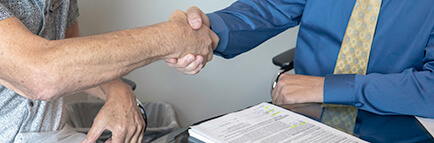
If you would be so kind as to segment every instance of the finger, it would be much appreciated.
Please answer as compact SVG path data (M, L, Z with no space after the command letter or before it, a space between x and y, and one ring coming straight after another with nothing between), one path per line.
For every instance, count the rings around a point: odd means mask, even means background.
M187 66L183 68L180 68L181 72L184 73L190 72L196 69L197 69L197 68L201 63L202 65L203 58L201 56L197 56L196 60L193 62L192 62Z
M175 64L177 63L177 59L175 58L171 58L167 59L164 59L164 60L166 63Z
M143 137L145 132L146 124L143 118L141 120L143 124L141 125L143 125L140 129L138 142L141 142L139 143L143 142Z
M167 66L170 68L175 68L176 64L178 61L177 59L173 58L171 59L167 59L163 60L165 61Z
M112 132L113 136L112 137L112 142L117 143L127 142L126 139L126 133L124 132Z
M186 12L187 14L188 20L190 24L193 29L200 29L200 28L202 25L203 24L208 27L210 27L210 23L208 18L205 13L201 11L198 7L194 6L193 6L189 8L188 8Z
M187 55L183 57L178 59L177 63L175 64L175 68L184 68L188 66L195 60L195 56L191 54L187 54Z
M271 97L272 99L272 103L275 104L275 100L277 96L276 92L277 88L276 86L272 91Z
M282 87L280 83L279 85L279 82L278 82L274 90L274 94L272 95L273 99L273 102L271 102L277 105L279 105L280 96L283 96L281 95L281 91Z
M139 134L140 130L138 130L137 126L136 129L134 133L129 142L134 143L138 143Z
M136 128L138 129L136 135L136 142L141 143L143 139L144 131L144 126L139 127L141 128ZM145 125L145 123L142 124ZM133 139L132 141L134 141Z
M187 20L186 15L186 13L180 10L175 10L170 16L168 21L185 21Z
M203 66L201 63L197 68L191 71L184 73L190 75L194 75L198 73L203 67Z
M100 122L94 122L94 123L87 134L87 135L84 141L81 142L84 143L94 143L99 137L105 129L105 127L99 125Z
M141 122L139 118L136 116L133 117L134 119L135 124L131 126L134 126L133 128L135 129L133 130L129 130L129 133L131 133L131 136L129 140L129 142L133 143L137 143L139 141L137 141L139 137L138 136L139 133L141 129L140 130L141 125L140 127ZM130 126L129 128L131 128Z
M137 129L137 125L135 124L131 124L127 126L126 127L125 138L124 142L127 143L132 143L134 138L135 138L136 133Z
M104 142L106 143L112 143L112 138L109 138L109 139Z
M138 142L141 142L139 143L143 142L143 138L145 130L146 129L142 128L141 133L140 131Z
M136 117L136 122L139 122L136 125L136 130L135 130L133 138L132 137L131 142L137 143L141 142L140 137L143 136L142 131L144 127L145 123L142 117L136 116L135 119Z
M194 9L194 10L190 8L187 11L187 18L190 25L193 29L200 29L200 27L201 27L203 23L202 24L202 19L199 11L198 11Z

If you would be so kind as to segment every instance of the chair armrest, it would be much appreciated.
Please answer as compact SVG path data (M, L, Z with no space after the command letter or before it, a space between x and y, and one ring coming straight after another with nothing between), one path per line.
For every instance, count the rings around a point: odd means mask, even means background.
M295 48L293 48L291 49L286 51L272 58L273 64L274 64L278 66L282 69L287 71L292 69L294 68L293 63L294 56L295 50Z
M121 78L123 82L124 82L131 86L133 91L136 89L136 83L135 82L125 78Z

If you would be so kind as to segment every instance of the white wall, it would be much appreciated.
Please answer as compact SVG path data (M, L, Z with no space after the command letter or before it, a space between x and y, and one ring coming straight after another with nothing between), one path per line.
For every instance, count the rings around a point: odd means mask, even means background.
M172 105L176 111L179 122L181 126L186 126L197 121L241 108L264 101L270 101L270 90L271 80L278 68L272 64L271 60L273 56L290 48L295 46L296 36L299 29L295 28L287 31L261 45L257 48L247 53L230 60L215 56L213 60L197 75L193 76L189 76L179 73L174 69L168 68L163 61L158 61L145 67L136 70L125 77L133 80L137 83L138 87L135 92L137 97L142 101L148 102L159 101L163 101ZM184 11L191 6L198 6L206 13L215 11L230 5L234 0L149 0L79 0L80 16L79 21L81 34L85 36L112 31L149 25L161 22L166 21L172 11L179 9Z

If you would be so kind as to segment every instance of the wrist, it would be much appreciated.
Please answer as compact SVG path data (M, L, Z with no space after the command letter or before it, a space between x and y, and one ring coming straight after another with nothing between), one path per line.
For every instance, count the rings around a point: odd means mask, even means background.
M184 29L181 25L180 22L173 21L169 21L168 23L167 21L167 28L165 29L169 30L162 33L169 37L162 38L168 40L164 40L164 45L167 45L168 54L163 58L178 58L182 56L181 51L183 49L182 43L180 37L185 37L186 35L182 33L185 33Z
M87 90L87 92L102 99L107 101L110 100L119 100L116 102L124 102L125 99L129 99L125 101L130 101L133 99L135 99L132 89L129 85L125 83L120 79L117 79L112 81L96 87L91 89Z

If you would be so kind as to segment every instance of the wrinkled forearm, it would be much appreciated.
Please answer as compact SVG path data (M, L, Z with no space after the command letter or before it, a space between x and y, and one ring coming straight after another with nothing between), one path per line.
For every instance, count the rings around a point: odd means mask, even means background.
M89 37L84 37L76 38L54 41L50 41L50 50L46 51L45 55L55 57L59 56L63 58L56 58L58 61L52 61L51 66L53 67L52 71L62 72L54 75L61 76L57 79L63 79L72 83L63 83L73 88L83 88L82 85L90 87L118 78L128 73L134 69L141 67L153 62L164 58L170 55L174 51L166 47L174 47L169 44L170 41L163 41L163 39L174 39L172 38L166 38L163 33L168 33L169 31L165 32L158 25L151 27L141 28L122 31ZM79 90L77 89L70 89L66 88L65 90Z
M173 22L169 22L158 24L151 26L86 37L71 38L60 40L47 40L33 34L15 18L9 18L0 22L0 34L4 36L0 38L0 59L2 62L0 65L0 83L23 96L34 99L49 100L81 90L86 89L111 81L124 75L136 68L143 66L160 59L179 56L180 52L174 47L182 41L182 29Z

